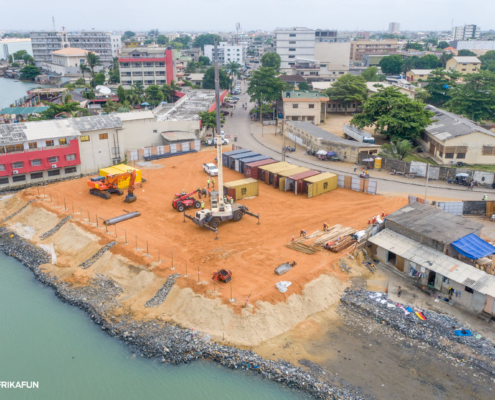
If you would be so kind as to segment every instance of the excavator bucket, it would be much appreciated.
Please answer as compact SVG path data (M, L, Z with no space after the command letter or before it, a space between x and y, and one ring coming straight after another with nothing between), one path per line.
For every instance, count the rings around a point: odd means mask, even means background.
M137 198L135 194L129 194L125 197L124 202L126 203L130 203L135 202Z

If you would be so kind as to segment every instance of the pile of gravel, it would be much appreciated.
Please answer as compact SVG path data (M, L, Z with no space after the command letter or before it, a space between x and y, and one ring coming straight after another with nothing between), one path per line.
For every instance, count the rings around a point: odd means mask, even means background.
M70 215L61 220L55 227L41 235L40 238L40 240L44 240L56 233L67 221L73 217L74 216Z
M155 308L162 304L168 294L172 288L176 281L181 275L177 273L169 276L164 284L157 292L153 297L153 298L146 302L145 307Z
M79 267L83 267L81 268L85 269L89 268L92 265L99 259L103 256L103 254L107 251L112 247L118 243L115 241L113 241L108 244L102 247L100 250L87 260L80 264Z

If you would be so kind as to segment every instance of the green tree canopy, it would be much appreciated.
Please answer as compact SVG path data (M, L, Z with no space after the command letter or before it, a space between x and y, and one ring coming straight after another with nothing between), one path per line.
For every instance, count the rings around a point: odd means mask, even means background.
M419 43L413 42L407 42L406 46L405 47L406 50L411 49L412 49L416 50L421 51L423 50L423 46Z
M189 35L185 35L174 39L174 41L181 43L185 46L189 44L192 40L190 36Z
M135 32L129 31L125 31L123 36L125 41L125 39L128 39L135 36L136 34Z
M117 91L117 95L119 99L119 102L122 104L126 99L125 91L121 84L120 86L119 84Z
M25 60L23 59L27 56L30 56L26 50L19 50L12 54L13 58L13 59L18 60Z
M451 97L451 92L452 88L456 86L456 82L461 75L457 72L451 72L440 69L436 69L429 74L427 80L426 80L428 84L425 88L430 95L430 103L436 105L441 105L448 101Z
M48 106L49 108L40 114L39 120L53 120L57 114L64 112L68 113L74 117L78 116L78 114L87 112L88 111L80 107L80 103L76 102L71 102L69 103L56 104L50 103Z
M86 84L85 80L82 78L78 78L75 83L77 87L78 86L85 86Z
M363 71L361 75L367 82L373 82L378 81L378 75L377 77L378 69L376 66L371 66L369 67Z
M162 35L159 35L157 39L157 44L162 45L166 45L169 41L169 40L166 36Z
M260 102L262 96L264 101L268 102L275 101L281 98L281 93L285 87L284 83L280 78L276 76L276 72L273 68L265 67L261 67L253 72L248 87L247 92L250 96L250 100Z
M446 49L444 48L450 47L449 43L445 41L440 41L437 46L437 48L442 49Z
M202 85L203 89L215 89L214 72L214 66L208 68L203 78ZM219 70L219 83L220 89L228 89L230 84L230 80L226 72L221 68Z
M99 85L103 85L105 82L105 80L106 78L104 73L101 72L97 74L96 75L92 81L92 86L95 87Z
M226 65L224 67L225 72L227 73L230 79L230 83L232 83L234 77L239 77L240 75L241 69L241 65L235 61L231 61Z
M164 95L162 91L160 86L156 85L150 85L145 89L146 97L147 101L151 104L156 106L157 105L164 99Z
M495 117L495 74L485 70L478 73L465 75L463 79L464 83L453 88L451 94L451 99L445 104L452 113L461 114L474 121L491 120Z
M91 52L87 52L85 63L90 70L91 71L91 75L93 78L94 84L96 83L95 80L95 70L94 72L95 67L103 65L102 64L102 63L99 56Z
M307 82L300 82L298 85L299 90L309 90L309 86Z
M441 66L441 62L438 57L432 54L428 54L420 58L421 64L421 69L433 69L440 68Z
M395 142L393 142L382 145L380 153L380 156L385 158L403 160L410 155L418 148L414 147L411 141L407 140L398 140Z
M419 136L426 126L430 124L434 113L424 109L424 104L420 101L412 100L406 95L401 93L398 88L390 86L382 90L368 98L364 105L362 114L355 114L350 123L361 129L365 127L375 126L375 132L379 132L394 140L413 139Z
M278 73L280 69L281 62L281 58L279 54L275 52L269 52L264 54L261 58L261 65L264 67L268 67L272 68Z
M457 56L462 57L460 56L464 56L477 57L476 53L473 52L469 50L463 49L461 50L459 50Z
M201 121L201 126L206 128L206 130L212 129L214 133L217 124L216 123L216 111L210 111L212 112L205 111L203 112L199 112L199 116Z
M220 43L221 39L219 35L211 34L204 34L196 37L193 43L193 47L200 47L204 52L204 46L209 44L212 45L214 44L214 39L216 38Z
M34 80L36 76L41 75L40 71L36 66L32 65L26 65L20 70L21 76L21 80L28 80L32 81Z
M453 54L451 53L443 52L440 58L441 66L441 67L445 68L446 66L447 61L451 59L453 56Z
M395 55L386 56L382 58L379 64L382 70L382 72L388 75L393 75L400 74L402 70L403 62L402 57L399 55L395 54Z
M179 50L183 48L184 46L184 44L175 40L173 41L168 43L168 47L169 46L175 49Z
M202 63L205 66L210 65L210 61L209 57L205 56L200 56L198 59L198 63Z
M347 109L350 104L355 103L357 104L364 103L367 97L367 91L368 91L365 79L361 76L357 76L349 74L346 74L333 83L333 86L326 90L327 95L331 101L340 101L345 108L345 113L347 113Z

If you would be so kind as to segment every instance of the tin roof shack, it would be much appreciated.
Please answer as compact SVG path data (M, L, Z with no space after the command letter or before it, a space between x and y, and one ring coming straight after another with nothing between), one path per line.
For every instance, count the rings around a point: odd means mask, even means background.
M405 275L413 278L419 286L427 286L433 291L438 291L447 296L450 288L454 291L449 298L454 302L476 313L485 312L491 315L495 315L495 276L486 273L431 247L386 228L382 231L369 239L374 257L382 262L393 266Z
M229 156L229 164L228 166L229 168L237 171L236 165L238 168L238 160L244 158L258 156L259 154L260 153L252 152L245 152L247 153L243 153Z
M238 172L244 173L245 168L246 164L253 163L253 162L265 160L270 159L268 156L262 155L258 155L258 156L243 158L238 160L239 162L239 170Z
M293 165L286 162L277 162L272 164L262 166L258 167L261 172L259 172L259 177L258 179L264 182L268 183L269 176L269 172L273 170L280 170L278 169L285 167Z
M459 254L452 245L453 242L472 233L479 237L481 231L482 225L476 222L445 212L434 206L413 202L391 214L386 218L385 227L397 233L438 251L456 258Z
M307 188L308 198L317 196L330 191L337 189L337 184L338 178L336 174L326 172L321 174L306 178L304 180L307 184Z
M307 188L308 182L305 181L305 179L320 174L320 172L318 171L309 170L304 172L296 174L289 176L285 179L285 191L290 191L296 194L307 193Z
M283 133L290 139L301 145L313 150L335 151L340 159L347 162L358 162L358 153L374 154L378 154L380 146L373 144L359 142L342 138L312 124L307 122L286 121L286 128Z
M296 167L296 168L289 170L283 171L277 174L274 178L273 186L276 188L279 188L279 190L284 190L285 188L285 181L288 176L308 171L310 169L303 167Z
M231 182L224 183L224 193L234 199L234 202L245 198L257 196L259 195L259 181L250 177L245 179L239 180Z
M250 163L246 163L244 169L244 176L247 178L252 177L255 179L260 179L259 174L262 170L258 168L260 167L276 163L278 162L272 159L265 159L267 160L263 160L255 162Z
M292 164L283 162L285 163L283 164L282 164L272 169L267 170L265 173L265 183L271 185L273 185L274 180L278 173L280 172L294 169L299 167Z
M230 156L237 155L235 154L247 153L251 151L247 149L237 149L239 150L235 150L222 153L222 163L225 167L229 166L229 162Z

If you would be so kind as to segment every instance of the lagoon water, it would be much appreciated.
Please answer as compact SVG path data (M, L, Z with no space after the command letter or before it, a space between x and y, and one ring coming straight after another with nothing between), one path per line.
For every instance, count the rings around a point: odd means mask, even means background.
M84 399L203 399L228 400L310 399L306 394L293 391L273 382L262 380L259 376L231 370L211 362L204 361L178 366L165 365L133 354L129 347L104 333L84 312L59 300L51 289L45 287L34 279L32 272L17 261L0 253L0 369L0 381L39 381L39 389L0 389L0 399L34 399L38 400L67 399L75 400Z

